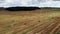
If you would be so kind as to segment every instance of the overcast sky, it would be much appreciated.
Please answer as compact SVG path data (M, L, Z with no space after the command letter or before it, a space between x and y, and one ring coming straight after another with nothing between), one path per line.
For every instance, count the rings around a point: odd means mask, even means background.
M5 6L5 7L9 6L13 6L22 5L33 5L43 7L60 7L60 0L0 0L0 6Z

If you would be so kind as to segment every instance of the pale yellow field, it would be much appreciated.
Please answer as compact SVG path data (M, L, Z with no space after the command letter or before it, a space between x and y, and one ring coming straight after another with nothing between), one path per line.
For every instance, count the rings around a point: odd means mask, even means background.
M4 11L0 11L0 34L60 34L60 11L56 10L52 10L48 9L49 10L45 9L40 9L42 10L38 10L28 11L17 11L13 12L9 11L2 10Z

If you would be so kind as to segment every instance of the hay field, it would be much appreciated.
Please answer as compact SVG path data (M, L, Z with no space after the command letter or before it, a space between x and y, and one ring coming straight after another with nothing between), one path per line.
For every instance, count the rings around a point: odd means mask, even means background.
M60 10L56 10L46 9L40 9L42 10L38 10L28 11L14 11L16 12L8 11L4 10L0 11L0 34L60 34Z

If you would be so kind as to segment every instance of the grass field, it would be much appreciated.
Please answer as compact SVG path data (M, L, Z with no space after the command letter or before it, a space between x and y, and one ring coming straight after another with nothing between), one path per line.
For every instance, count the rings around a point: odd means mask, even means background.
M8 11L4 10L0 11L0 34L60 34L60 9L56 10L57 9L40 9L40 10L26 11L14 11L16 12Z

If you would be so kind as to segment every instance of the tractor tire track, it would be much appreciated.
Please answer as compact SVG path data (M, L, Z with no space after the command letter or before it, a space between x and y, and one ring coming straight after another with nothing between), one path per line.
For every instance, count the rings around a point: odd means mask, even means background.
M18 32L18 31L22 31L29 28L31 28L32 26L34 26L39 23L31 24L29 26L24 25L24 28L22 28L20 26L13 29L12 29L12 31L10 31L12 34L15 34L16 32ZM22 24L21 26L23 26ZM13 31L13 32L12 32Z
M40 27L39 26L43 26L43 27L49 25L50 23L43 23L43 24L40 23L40 24L37 25L35 25L35 27L33 27L21 32L21 33L27 33L35 29ZM41 24L41 25L40 24Z
M44 30L44 27L46 30L46 28L51 26L51 25L55 23L49 23L38 27L30 32L29 33L33 32L31 33L34 34L40 31Z

